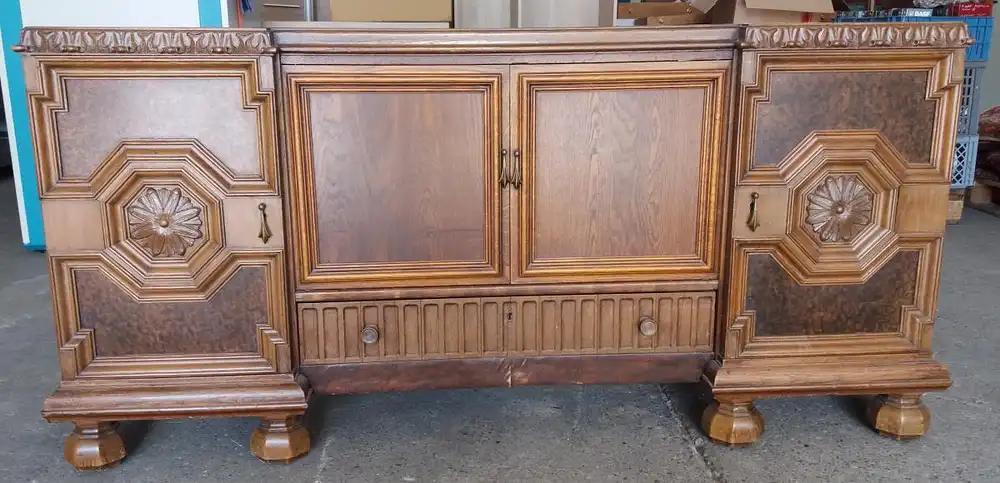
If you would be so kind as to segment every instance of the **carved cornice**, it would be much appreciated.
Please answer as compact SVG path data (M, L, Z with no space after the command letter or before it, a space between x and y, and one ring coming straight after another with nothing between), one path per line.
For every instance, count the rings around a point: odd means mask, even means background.
M820 24L748 27L745 32L744 41L740 44L742 48L766 50L783 49L817 49L840 48L850 49L871 48L958 48L970 45L975 42L969 35L965 25L957 23L872 23L870 24Z
M157 29L153 30L65 28L24 28L19 44L13 47L13 51L34 54L110 54L163 55L176 54L199 55L221 54L240 55L255 55L272 54L276 51L271 44L269 36L265 30L209 29L186 30L182 29Z

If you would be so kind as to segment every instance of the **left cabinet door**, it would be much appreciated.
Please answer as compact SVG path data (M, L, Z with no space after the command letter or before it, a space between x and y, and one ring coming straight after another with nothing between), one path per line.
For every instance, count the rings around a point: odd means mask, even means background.
M258 55L144 56L113 51L110 55L44 55L26 58L26 73L53 292L63 378L262 374L291 371L283 245L282 210L278 179L271 57Z
M501 150L503 134L500 115L505 106L503 88L508 66L343 66L285 65L281 67L288 141L295 268L299 287L318 288L460 285L506 283L507 277L502 262L501 229Z

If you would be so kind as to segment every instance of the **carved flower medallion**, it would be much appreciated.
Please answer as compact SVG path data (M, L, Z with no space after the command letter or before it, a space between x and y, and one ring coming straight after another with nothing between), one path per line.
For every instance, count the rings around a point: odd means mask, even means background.
M809 202L807 206L808 215L806 222L823 242L848 242L871 222L873 206L873 194L854 174L829 176L807 196Z
M155 257L166 257L183 256L188 248L204 236L201 230L203 224L201 207L197 206L189 197L183 196L179 188L148 188L134 199L127 209L130 237Z

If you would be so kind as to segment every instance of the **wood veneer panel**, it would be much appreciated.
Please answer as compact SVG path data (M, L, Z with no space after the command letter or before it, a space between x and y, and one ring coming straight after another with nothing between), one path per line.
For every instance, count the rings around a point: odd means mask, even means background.
M863 284L839 285L803 286L793 281L770 254L753 254L749 256L747 272L747 288L746 309L755 311L755 333L759 336L776 336L894 332L899 330L903 307L914 304L920 251L901 251Z
M210 300L195 302L169 302L141 303L134 300L108 277L96 270L80 270L75 273L75 287L78 301L80 327L94 329L95 347L98 356L223 353L257 352L257 325L267 325L268 317L266 270L258 267L242 267Z
M669 256L696 254L703 120L707 90L698 88L665 88L659 89L586 90L541 92L537 94L535 128L535 257L539 259Z
M775 166L811 132L817 130L869 130L881 132L904 157L906 163L930 165L936 105L935 100L926 100L928 72L910 71L889 71L885 72L775 72L770 75L769 101L757 104L755 143L751 167Z
M65 80L67 111L55 113L59 139L60 168L62 177L86 178L124 139L196 139L238 176L260 175L260 155L257 142L257 115L254 110L243 108L242 80L236 77L213 78L99 79L70 78Z
M480 92L429 92L341 93L312 92L309 96L316 193L319 260L320 264L433 261L484 261L484 219L491 214L484 213L484 98Z

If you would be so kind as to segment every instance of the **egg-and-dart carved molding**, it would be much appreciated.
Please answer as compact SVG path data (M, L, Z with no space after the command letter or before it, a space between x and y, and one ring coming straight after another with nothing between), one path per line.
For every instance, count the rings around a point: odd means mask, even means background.
M29 27L22 31L19 43L12 48L16 52L35 54L124 54L147 55L153 54L176 55L270 55L276 52L266 31L253 29L133 29L59 28Z
M774 49L828 49L835 48L854 49L877 48L962 48L972 44L974 40L969 35L965 23L883 23L861 24L826 24L748 27L740 46L745 49L769 50Z
M928 71L927 89L924 99L936 101L933 132L937 133L931 143L930 164L916 164L906 161L902 182L907 183L950 183L951 158L956 138L955 125L963 71L961 62L955 62L952 55L945 52L930 50L915 50L906 52L872 51L826 51L821 62L814 53L794 50L748 52L743 55L742 66L741 106L739 113L740 134L737 146L737 182L741 185L762 185L783 183L789 176L789 171L794 169L798 148L792 150L775 165L754 166L754 151L758 105L770 102L771 75L775 72L880 72L887 70ZM886 139L886 148L900 157L896 148Z
M186 64L182 66L159 59L141 58L119 58L81 64L79 60L60 58L44 59L31 68L28 61L25 69L29 108L32 112L32 134L39 179L39 194L42 199L93 197L122 162L121 153L127 150L137 150L147 145L152 152L162 145L190 145L205 162L198 168L214 172L213 176L223 180L235 192L249 196L278 194L276 134L273 103L274 95L270 76L256 60L220 57ZM56 114L71 109L66 94L66 79L91 79L138 78L161 79L174 77L181 73L186 78L202 78L235 77L241 80L242 108L256 113L257 137L233 142L254 142L258 145L259 172L251 175L238 175L197 139L123 139L87 177L69 177L62 173Z

